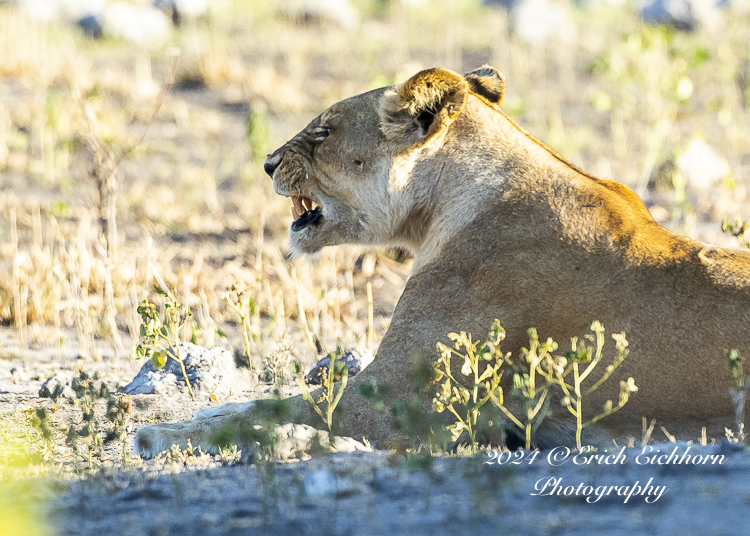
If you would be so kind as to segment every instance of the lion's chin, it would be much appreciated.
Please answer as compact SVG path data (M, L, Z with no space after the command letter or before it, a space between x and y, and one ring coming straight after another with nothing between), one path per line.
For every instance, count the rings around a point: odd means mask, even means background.
M309 221L305 224L304 215L297 215L297 220L290 225L289 234L290 253L293 258L299 258L306 255L314 255L320 252L324 247L352 244L374 243L363 239L364 234L363 217L360 213L356 213L349 206L336 204L329 201L326 209L321 211L320 215L316 217L314 213L308 215ZM302 222L298 221L302 218Z
M325 241L324 231L320 228L316 227L311 227L296 231L290 228L289 237L290 251L292 258L296 259L308 255L314 255L320 252L325 246L334 244L330 244Z

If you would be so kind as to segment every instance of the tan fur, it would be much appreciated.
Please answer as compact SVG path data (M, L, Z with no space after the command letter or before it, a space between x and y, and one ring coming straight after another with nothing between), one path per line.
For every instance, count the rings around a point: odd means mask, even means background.
M482 337L497 317L508 333L503 349L516 352L528 342L526 330L534 325L543 338L553 337L564 350L570 337L584 335L593 320L601 320L608 333L627 332L631 354L611 380L592 395L590 412L618 395L618 380L633 376L639 389L622 411L599 422L599 433L622 440L628 435L640 435L642 416L653 420L680 438L697 437L705 425L711 437L722 437L724 428L733 426L734 411L728 394L733 380L724 362L724 349L735 348L750 356L750 253L707 246L673 234L657 224L637 196L627 186L584 173L523 131L499 109L506 81L494 68L486 66L463 77L440 68L421 72L401 86L373 91L335 104L272 156L274 188L282 195L302 195L323 206L323 224L290 234L291 249L298 255L341 243L407 246L415 255L415 266L373 363L350 382L342 402L343 433L384 446L398 435L387 412L377 412L358 393L358 385L374 380L405 400L411 397L410 356L416 352L433 358L437 341L446 341L447 332L465 330ZM184 445L189 436L195 445L224 423L246 426L254 421L252 408L240 414L146 427L139 432L135 450L150 456L174 442ZM562 411L539 431L538 442L548 445L570 442L571 419ZM291 400L310 424L321 425L307 403L298 398ZM315 141L310 134L321 125L331 129L327 139ZM614 354L612 340L604 351Z

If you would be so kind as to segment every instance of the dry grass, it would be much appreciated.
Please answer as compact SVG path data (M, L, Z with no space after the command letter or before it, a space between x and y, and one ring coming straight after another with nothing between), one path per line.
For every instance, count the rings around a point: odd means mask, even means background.
M421 67L440 65L462 71L491 61L509 77L505 108L533 133L583 168L630 184L651 203L667 208L665 224L705 240L719 240L718 216L750 216L746 195L750 166L750 18L733 15L721 34L681 34L642 25L626 8L588 12L564 6L579 29L574 40L533 48L516 38L504 13L480 6L478 1L437 1L415 9L398 3L358 2L364 17L360 28L344 30L329 26L302 26L279 15L275 2L218 2L210 19L174 31L173 43L182 49L174 87L152 117L172 61L164 51L149 53L119 43L87 41L72 28L36 23L2 4L0 10L0 320L13 331L13 342L0 347L0 357L18 358L34 345L63 361L66 348L76 347L86 359L125 355L138 327L135 305L150 294L157 273L196 314L204 342L218 341L216 326L230 334L228 345L243 348L235 317L222 298L228 286L238 281L257 304L251 323L257 361L289 343L309 365L315 354L308 331L330 349L340 337L345 345L365 344L368 331L367 283L373 287L375 343L381 338L410 267L386 254L345 247L323 252L315 261L288 261L285 229L290 223L288 201L275 195L259 164L266 152L284 142L326 106L341 98L404 78ZM729 160L733 181L717 186L711 209L698 212L668 186L656 192L651 179L697 133L701 133ZM109 246L99 224L98 181L91 178L104 164L92 148L92 117L96 119L96 139L115 156L127 154L116 168L119 185L112 213L118 224ZM692 85L692 94L685 96L686 78ZM113 239L118 243L116 256L111 255Z

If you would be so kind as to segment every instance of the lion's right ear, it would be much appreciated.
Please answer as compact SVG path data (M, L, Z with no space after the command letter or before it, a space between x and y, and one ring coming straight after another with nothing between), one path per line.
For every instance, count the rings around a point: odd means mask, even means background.
M437 68L420 72L403 84L387 90L382 98L379 112L382 132L390 140L400 140L404 142L424 140L446 127L458 116L466 101L469 90L469 84L465 78L451 71Z
M466 74L465 77L469 83L473 92L481 96L495 104L500 104L504 95L506 83L503 74L497 69L487 64L479 68Z

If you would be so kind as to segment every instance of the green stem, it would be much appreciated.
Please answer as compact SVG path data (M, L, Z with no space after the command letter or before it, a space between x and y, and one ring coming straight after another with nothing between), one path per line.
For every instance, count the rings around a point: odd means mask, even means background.
M574 373L574 391L576 399L575 401L576 405L576 439L577 447L580 452L581 446L582 419L582 405L580 385L582 380L579 375L578 363L576 362L573 369ZM587 369L587 371L591 369Z
M618 355L613 364L611 369L606 371L604 375L596 383L586 390L586 394L589 394L595 390L606 381L619 366L624 360L627 356L626 352L621 351Z

